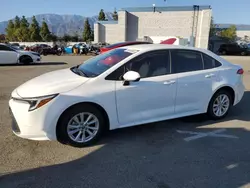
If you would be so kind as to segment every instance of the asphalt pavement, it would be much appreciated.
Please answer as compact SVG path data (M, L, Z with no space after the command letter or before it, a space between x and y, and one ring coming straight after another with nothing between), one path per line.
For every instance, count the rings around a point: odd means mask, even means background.
M109 132L97 145L86 148L75 148L60 144L55 141L31 141L16 137L12 132L8 109L8 100L13 89L24 82L34 77L49 71L70 67L84 61L88 56L47 56L43 58L44 63L40 65L20 66L0 66L0 188L88 188L190 188L227 188L250 187L250 85L250 57L224 57L227 59L244 67L245 71L244 80L246 91L242 102L234 107L227 118L220 121L211 121L204 115L195 116L126 128Z

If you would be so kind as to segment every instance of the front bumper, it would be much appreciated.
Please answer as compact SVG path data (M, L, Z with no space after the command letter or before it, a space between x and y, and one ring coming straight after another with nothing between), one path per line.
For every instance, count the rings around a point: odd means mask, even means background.
M29 112L28 110L30 105L26 102L12 99L10 99L9 104L10 113L12 120L12 129L14 134L18 136L26 139L35 140L53 140L55 137L56 139L55 132L46 129L46 108L43 108Z
M36 63L40 63L42 59L41 55L40 58L38 55L37 57L33 57L33 62Z
M42 59L42 58L41 54L40 56L36 55L32 55L33 63L40 63Z
M11 119L11 124L12 130L15 134L19 135L17 134L20 134L20 129L13 114L11 109L9 107L9 112Z

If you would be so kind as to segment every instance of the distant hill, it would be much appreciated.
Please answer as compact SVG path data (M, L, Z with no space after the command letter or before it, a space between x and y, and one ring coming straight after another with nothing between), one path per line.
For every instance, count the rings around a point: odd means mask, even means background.
M91 26L93 30L94 23L98 20L98 15L93 16L91 17L86 17L78 15L68 15L48 14L40 14L35 16L40 25L42 25L41 24L44 18L47 23L49 27L50 31L58 36L63 36L64 34L73 35L77 32L81 36L84 28L84 22L86 18L88 18ZM2 21L4 22L0 22L0 33L4 33L5 35L5 28L7 27L8 21ZM105 16L106 14L106 19L111 20L113 20L112 15L112 13L106 11ZM28 17L27 19L30 24L32 18Z

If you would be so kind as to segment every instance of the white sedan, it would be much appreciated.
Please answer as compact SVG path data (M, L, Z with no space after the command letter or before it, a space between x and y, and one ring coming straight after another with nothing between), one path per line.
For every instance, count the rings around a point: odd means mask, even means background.
M9 103L10 109L13 119L12 129L17 136L34 140L56 140L73 146L80 147L92 144L99 138L104 131L164 120L199 114L206 113L213 119L221 119L227 115L231 107L240 102L244 93L244 87L242 79L244 71L241 66L232 64L224 59L207 50L173 45L150 44L125 47L116 49L92 58L80 65L71 68L50 72L35 78L23 84L13 91Z
M35 52L25 51L19 49L9 45L3 44L0 43L0 64L27 64L40 62L41 60L40 54Z

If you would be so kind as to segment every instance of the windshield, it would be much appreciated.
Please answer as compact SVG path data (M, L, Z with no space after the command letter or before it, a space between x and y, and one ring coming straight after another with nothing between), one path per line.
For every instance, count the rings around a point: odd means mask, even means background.
M110 68L126 58L133 54L137 52L138 51L130 51L126 49L115 49L102 54L88 60L79 66L78 69L86 75L86 76L91 77L95 77L101 74L106 71Z
M20 47L16 46L9 45L7 46L14 50L20 50Z
M246 44L240 44L240 47L243 48L248 48L248 45Z

